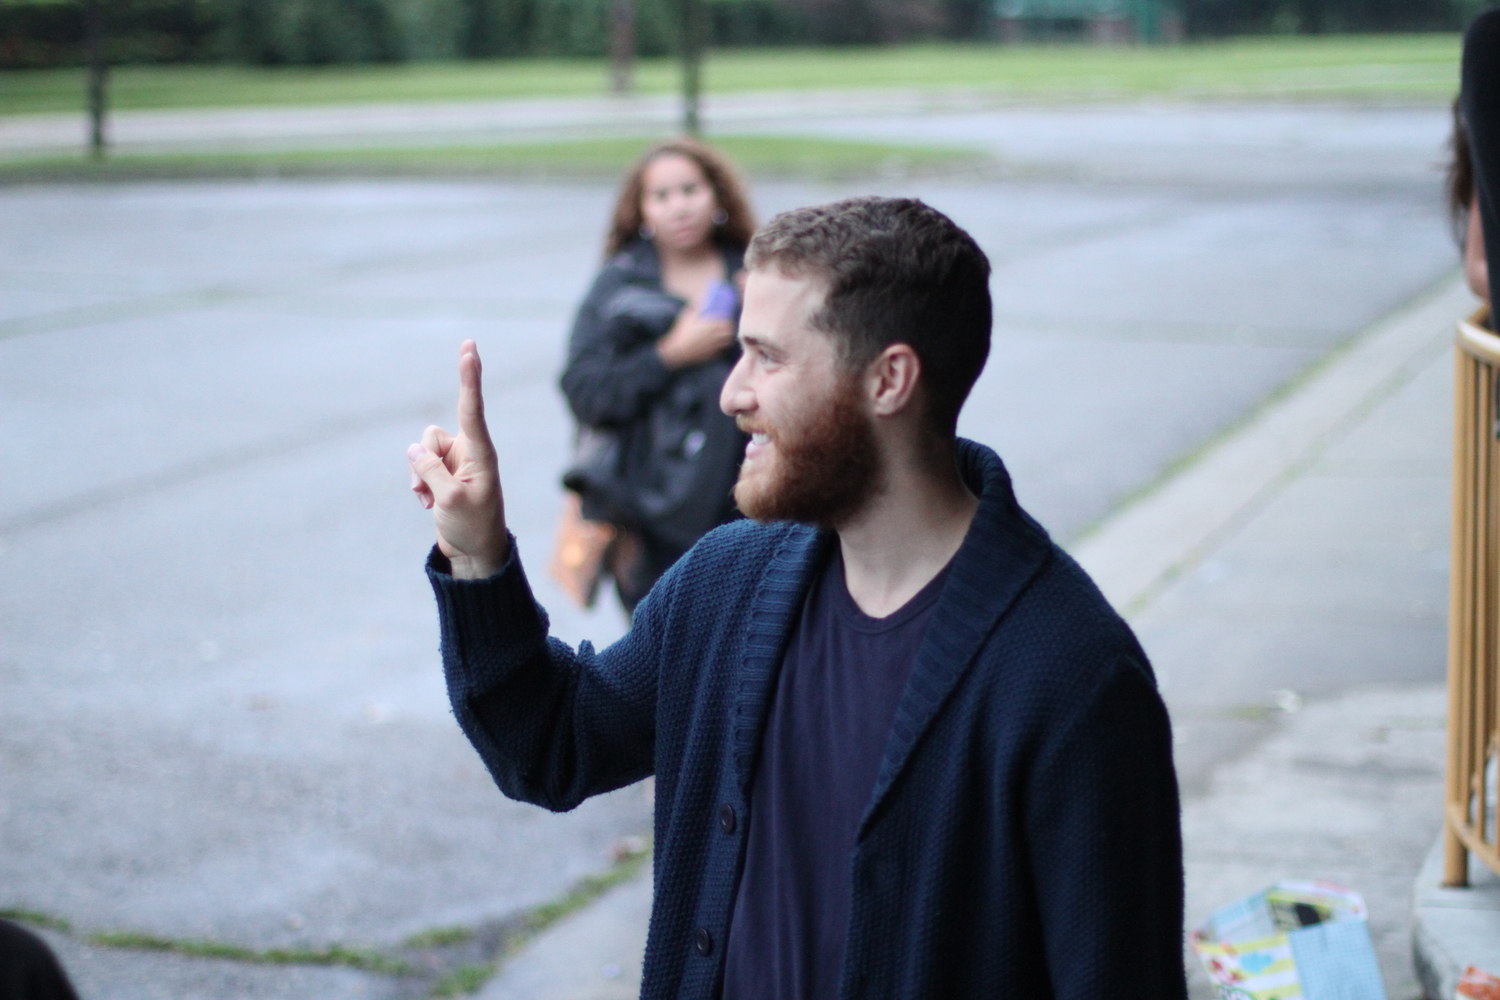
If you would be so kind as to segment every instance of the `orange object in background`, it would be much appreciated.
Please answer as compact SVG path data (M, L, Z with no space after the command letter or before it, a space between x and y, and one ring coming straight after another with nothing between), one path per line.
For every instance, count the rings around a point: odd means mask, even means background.
M1500 978L1469 965L1457 987L1455 1000L1500 1000Z
M556 544L548 571L578 606L587 609L594 605L603 572L606 555L617 534L614 526L583 519L578 494L568 490L565 495Z

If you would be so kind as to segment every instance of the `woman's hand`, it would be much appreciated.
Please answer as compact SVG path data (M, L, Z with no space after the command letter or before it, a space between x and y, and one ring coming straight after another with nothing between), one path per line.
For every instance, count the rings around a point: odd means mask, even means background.
M465 341L461 347L457 437L436 426L426 428L421 444L412 444L407 453L412 469L412 488L425 508L433 510L440 550L450 561L453 577L461 579L483 579L499 571L510 554L496 454L484 418L480 360L473 341Z
M697 304L691 304L682 311L672 327L656 344L656 349L664 365L670 369L677 369L707 362L722 352L733 343L735 336L734 324L728 319L711 319L700 316Z

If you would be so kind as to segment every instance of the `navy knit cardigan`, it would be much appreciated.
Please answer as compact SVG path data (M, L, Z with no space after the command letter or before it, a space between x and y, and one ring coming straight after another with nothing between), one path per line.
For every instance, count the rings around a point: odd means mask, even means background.
M959 468L980 499L978 513L956 558L904 692L850 862L852 903L840 997L1167 1000L1185 998L1179 808L1168 719L1143 651L1086 575L1016 503L1005 467L990 449L960 441ZM506 795L558 811L655 773L655 893L642 986L643 998L713 998L720 989L725 941L744 853L753 771L782 653L829 535L805 526L727 524L699 541L638 607L631 632L602 652L583 642L576 651L553 638L516 557L486 581L455 581L435 549L427 567L440 608L443 662L455 716ZM741 821L718 822L726 804Z

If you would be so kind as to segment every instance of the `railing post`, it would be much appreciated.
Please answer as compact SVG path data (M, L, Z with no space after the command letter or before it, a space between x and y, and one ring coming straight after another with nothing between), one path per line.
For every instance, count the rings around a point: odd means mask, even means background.
M1448 686L1447 792L1444 814L1444 886L1467 886L1468 852L1459 836L1453 811L1466 798L1462 792L1468 781L1461 748L1468 742L1461 721L1464 708L1463 689L1465 685L1472 621L1467 602L1471 594L1472 525L1473 471L1471 460L1474 411L1472 396L1475 362L1461 347L1456 347L1453 439L1452 510L1449 625Z
M1487 666L1494 660L1494 570L1493 437L1488 427L1493 417L1491 367L1481 359L1475 364L1476 376L1474 381L1475 405L1470 429L1475 442L1475 507L1477 514L1475 530L1476 567L1473 603L1474 628L1477 640L1469 671L1466 723L1469 738L1466 750L1466 768L1469 775L1464 802L1470 833L1484 840L1484 799L1483 795L1484 747L1488 734L1486 719Z

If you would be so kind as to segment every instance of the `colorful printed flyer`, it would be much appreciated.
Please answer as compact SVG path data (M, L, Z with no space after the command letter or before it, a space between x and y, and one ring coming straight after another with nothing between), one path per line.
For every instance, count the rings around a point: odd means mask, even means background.
M1191 946L1218 989L1219 1000L1387 1000L1369 933L1365 903L1358 892L1324 881L1283 881L1214 913L1203 927L1193 933Z

